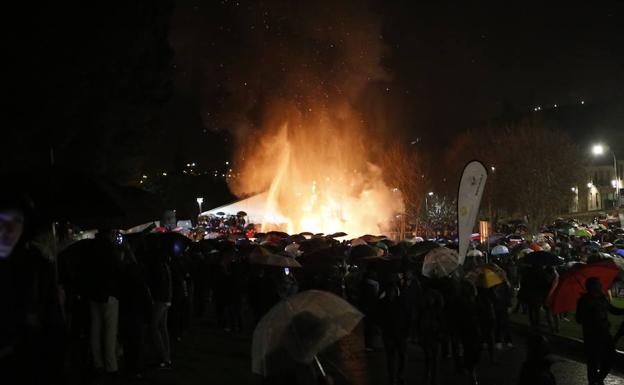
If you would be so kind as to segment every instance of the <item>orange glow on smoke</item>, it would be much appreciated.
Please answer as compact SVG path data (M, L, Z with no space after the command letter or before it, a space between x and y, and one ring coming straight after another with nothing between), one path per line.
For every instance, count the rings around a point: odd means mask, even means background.
M307 231L329 233L343 231L354 237L368 233L379 234L388 231L390 222L396 213L403 212L403 203L400 193L384 184L381 169L369 161L372 143L367 144L363 129L349 108L333 110L331 114L326 111L302 114L299 110L285 107L286 113L282 119L277 113L275 118L255 141L247 141L239 155L241 177L229 182L235 193L252 194L268 191L262 230L280 229L292 233Z

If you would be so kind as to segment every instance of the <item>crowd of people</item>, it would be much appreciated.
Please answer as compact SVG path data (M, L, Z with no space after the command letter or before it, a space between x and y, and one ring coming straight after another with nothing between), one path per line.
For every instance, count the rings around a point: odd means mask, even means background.
M595 263L608 258L620 258L624 236L620 230L600 229L590 239L546 230L539 239L514 241L514 247L504 237L489 245L473 245L464 262L445 275L425 273L429 253L436 248L457 249L455 242L443 240L397 241L370 235L346 241L344 235L268 233L194 241L177 233L143 233L124 236L111 229L100 229L95 239L82 240L63 249L55 259L50 252L51 229L25 201L18 200L1 201L0 274L2 308L8 311L0 319L0 369L18 383L86 383L94 376L125 376L140 380L147 363L165 371L175 366L171 353L172 341L183 338L195 317L213 316L218 327L229 333L250 333L272 306L298 292L310 289L326 290L351 302L364 314L363 333L366 350L385 350L389 384L404 383L407 345L413 343L419 345L425 358L422 384L438 383L440 356L452 357L457 372L465 374L466 383L478 383L477 366L481 358L496 363L502 350L514 348L509 316L512 311L528 313L534 332L527 341L528 357L520 373L519 384L554 384L547 341L542 336L545 318L550 332L557 332L557 323L567 316L550 311L546 301L561 274L576 263ZM607 313L623 314L621 310L610 305L606 289L598 279L587 279L587 292L579 299L576 317L582 328L587 350L588 383L601 384L610 370L616 338L611 335ZM544 265L523 263L527 250L548 249L561 258L561 264ZM484 265L494 274L495 284L486 284ZM502 247L509 252L494 253L496 247Z

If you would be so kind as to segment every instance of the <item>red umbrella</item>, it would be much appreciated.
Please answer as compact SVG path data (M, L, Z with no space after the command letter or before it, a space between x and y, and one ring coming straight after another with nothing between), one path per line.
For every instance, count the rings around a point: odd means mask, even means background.
M621 270L616 265L611 259L588 264L577 264L560 276L558 284L550 294L547 300L547 305L553 313L557 314L568 311L575 311L579 298L586 292L585 285L587 279L591 277L596 277L600 279L603 289L606 290L611 287L613 281Z

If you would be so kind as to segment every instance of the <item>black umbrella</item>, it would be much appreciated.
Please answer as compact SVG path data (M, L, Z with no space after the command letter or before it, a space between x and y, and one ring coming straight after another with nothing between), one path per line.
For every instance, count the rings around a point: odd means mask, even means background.
M299 244L306 241L306 237L300 234L294 234L289 237L288 240L289 243L299 243Z
M328 246L326 242L323 238L312 238L300 243L300 250L304 253L308 253L325 248L329 247Z
M138 188L118 185L108 180L65 170L51 169L45 171L47 178L35 177L24 175L13 177L15 186L22 192L30 197L39 211L48 218L55 221L68 221L83 228L115 228L126 229L136 225L152 221L160 217L163 212L163 206L159 199L154 195Z
M407 255L411 257L416 257L423 256L433 249L440 247L438 243L431 241L422 241L424 242L419 242L410 247L407 251Z
M350 254L349 254L352 260L358 260L363 258L376 257L377 255L377 249L373 247L366 244L362 244L352 247Z
M285 233L287 232L277 231L269 231L267 234L267 236L272 236L284 239L289 237L289 234Z
M247 213L243 211L238 211L237 214L237 216L242 217L248 216L247 215Z
M538 251L529 253L521 260L525 263L535 265L550 266L559 265L564 263L564 259L552 253L544 251Z
M183 235L175 232L167 232L163 233L151 233L146 235L145 238L146 247L148 252L153 252L157 255L164 252L166 255L177 256L184 252L191 242L191 240Z
M297 259L303 266L316 265L322 265L327 266L332 265L342 260L345 258L344 251L340 249L334 248L325 248L308 253L303 255Z

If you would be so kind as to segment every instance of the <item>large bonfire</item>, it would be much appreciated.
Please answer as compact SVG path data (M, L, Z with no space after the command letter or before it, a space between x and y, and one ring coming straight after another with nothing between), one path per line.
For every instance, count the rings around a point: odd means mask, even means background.
M267 198L263 229L268 230L277 226L291 233L304 231L329 233L343 231L353 236L387 231L389 222L404 210L400 192L384 183L382 168L374 163L373 153L378 142L379 122L360 102L372 83L385 81L386 75L380 64L383 49L380 39L380 23L358 2L328 2L323 6L310 6L305 2L282 2L280 7L265 11L259 9L246 16L251 20L266 20L269 15L282 22L294 20L288 27L256 29L248 36L239 53L248 57L241 66L232 72L238 74L229 85L230 104L241 107L232 113L234 120L228 123L236 128L237 152L235 161L236 175L228 181L232 191L242 197L266 192ZM291 15L287 18L280 17L281 13Z
M266 210L262 225L263 231L279 228L292 233L304 231L330 233L341 231L354 235L386 232L396 213L403 212L403 202L399 191L386 185L383 180L382 169L369 161L372 145L367 145L364 131L353 114L347 107L338 113L325 110L301 112L286 109L283 119L277 117L270 128L265 128L262 135L241 150L240 177L230 181L236 188L244 187L249 191L267 191ZM285 218L285 223L276 223L275 218Z

